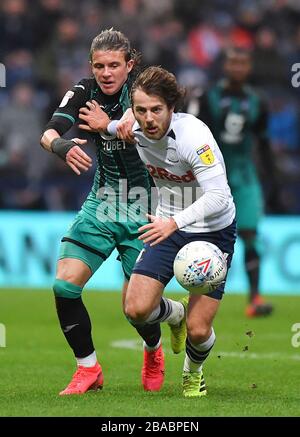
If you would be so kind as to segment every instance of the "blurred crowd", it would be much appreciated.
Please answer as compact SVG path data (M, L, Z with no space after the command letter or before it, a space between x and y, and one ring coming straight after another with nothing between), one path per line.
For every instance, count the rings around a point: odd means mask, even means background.
M220 59L222 50L232 44L252 49L254 65L251 81L264 95L269 105L269 133L277 169L280 179L280 195L282 210L272 210L272 205L268 205L269 213L300 214L300 88L292 87L292 65L300 62L300 0L86 0L79 2L68 0L0 0L0 62L6 67L6 87L0 88L0 209L77 210L92 185L93 169L78 178L59 158L42 150L39 144L39 137L46 123L68 89L81 78L91 76L88 59L91 40L103 29L113 27L122 31L129 37L134 47L141 52L144 65L159 64L175 73L179 81L194 94L199 94L222 75ZM93 146L88 144L88 153L93 154Z

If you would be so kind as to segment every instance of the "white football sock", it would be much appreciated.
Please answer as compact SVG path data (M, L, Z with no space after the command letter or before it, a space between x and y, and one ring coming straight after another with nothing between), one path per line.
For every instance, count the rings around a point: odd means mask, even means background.
M171 325L179 325L180 321L181 322L185 315L185 309L182 303L169 299L168 300L172 307L172 311L171 313L164 321L168 322Z
M146 344L144 340L143 345L144 349L145 349L149 352L157 350L161 344L161 338L159 341L156 346L151 347Z
M197 362L191 360L188 354L186 352L183 370L185 372L196 372L200 373L202 369L202 365L205 360L208 356L215 342L216 337L213 327L210 337L204 342L197 345L192 344L188 339L187 342L187 349L189 352L189 343L192 350L193 357L197 357Z
M86 357L82 358L77 358L76 356L77 365L80 366L78 365L85 367L94 367L97 362L96 352L94 351L93 353Z
M161 302L159 306L153 310L149 317L145 321L145 323L156 323L167 322L172 325L178 325L181 321L185 314L185 310L183 304L179 302L163 297Z

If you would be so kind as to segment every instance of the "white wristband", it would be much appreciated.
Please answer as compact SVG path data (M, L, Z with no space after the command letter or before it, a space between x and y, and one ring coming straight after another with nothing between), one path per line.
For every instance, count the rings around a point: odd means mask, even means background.
M114 120L110 122L107 127L107 132L111 135L116 135L117 131L117 127L119 120Z

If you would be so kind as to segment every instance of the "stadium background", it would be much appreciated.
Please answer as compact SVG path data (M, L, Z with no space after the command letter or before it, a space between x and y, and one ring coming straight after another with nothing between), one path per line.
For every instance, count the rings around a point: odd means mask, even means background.
M254 63L252 83L257 86L267 99L270 111L269 132L280 184L280 208L268 198L269 188L267 178L263 181L267 204L267 214L278 217L262 222L261 233L263 251L262 290L266 292L298 292L300 276L299 267L292 261L299 256L300 227L296 217L300 214L300 88L292 87L292 66L300 60L300 7L298 2L285 0L245 1L221 0L201 1L201 8L198 1L163 0L149 2L145 0L87 0L78 4L68 0L5 0L1 2L0 19L0 61L6 66L6 87L0 89L0 245L1 249L0 286L51 286L60 235L65 231L70 215L66 216L61 211L77 211L92 184L93 169L77 178L61 160L43 151L39 145L39 136L45 124L67 90L80 79L89 75L88 53L92 38L102 29L114 26L127 34L136 48L142 52L144 65L160 64L174 72L181 83L194 93L200 93L221 75L220 54L224 47L233 44L253 49ZM121 281L119 266L112 260L90 284L94 288L119 289ZM242 260L243 248L238 246L227 289L242 293L247 287ZM32 227L32 219L45 224L43 233L39 225ZM168 289L179 290L174 280ZM42 215L31 216L28 211L39 211ZM13 211L26 211L25 215L14 215ZM11 211L10 215L3 214L7 210ZM114 278L103 282L102 278ZM69 136L78 136L72 131ZM91 146L88 153L94 154ZM54 211L61 212L54 217Z
M280 209L268 197L269 190L268 179L262 180L267 202L266 209L267 215L261 224L263 259L262 291L268 294L300 294L300 272L299 268L300 246L300 88L292 85L292 66L300 61L300 3L296 0L200 0L87 0L80 2L68 0L2 0L0 6L0 61L6 68L6 87L0 88L0 285L0 320L14 336L14 316L16 309L33 304L33 311L42 313L38 323L43 324L43 311L52 300L50 289L55 270L55 263L59 240L71 218L80 207L92 183L93 169L79 178L60 160L42 150L39 144L39 138L45 124L67 90L80 79L89 75L88 54L92 38L103 29L113 26L127 34L136 49L142 52L144 65L159 64L175 73L180 83L195 93L200 93L221 75L220 56L222 49L231 44L253 49L254 67L251 81L266 97L270 111L269 133L277 171L280 179ZM119 290L122 279L118 264L113 256L90 283L90 287L99 290ZM242 263L243 249L239 243L227 287L228 293L246 293L247 283ZM291 324L297 322L297 315L280 301L281 308L287 310L277 322L285 326L285 341L290 345L289 334ZM42 309L36 307L36 298L28 291L35 288L49 290L47 305ZM233 320L241 316L245 297L239 299L233 309L225 306ZM54 332L53 337L58 336L54 310L50 308ZM22 405L19 410L14 407L8 415L23 411L26 416L31 412ZM27 290L28 300L22 297L16 288ZM179 288L174 280L168 290L176 292ZM274 321L268 325L270 331L279 329ZM61 338L61 349L66 354L66 347ZM90 145L86 147L91 155L94 151ZM96 305L98 295L91 300ZM37 336L32 342L40 343ZM57 408L57 414L64 413Z

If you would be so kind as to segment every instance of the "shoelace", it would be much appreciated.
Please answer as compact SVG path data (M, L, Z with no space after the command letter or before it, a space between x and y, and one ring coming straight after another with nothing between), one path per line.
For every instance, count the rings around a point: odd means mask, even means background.
M185 390L191 391L197 389L197 391L200 387L201 377L200 375L202 374L190 374L188 375L184 375L183 378L183 386Z
M86 369L80 366L74 374L72 378L72 380L69 385L68 388L72 388L77 387L77 385L81 382L81 378L85 375L86 371Z

